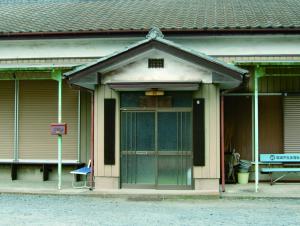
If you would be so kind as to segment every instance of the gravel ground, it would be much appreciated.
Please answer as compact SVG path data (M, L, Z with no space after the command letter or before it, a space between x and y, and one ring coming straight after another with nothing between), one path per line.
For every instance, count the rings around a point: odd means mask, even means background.
M239 225L300 225L300 200L285 199L279 200L260 199L250 200L232 200L228 199L206 200L200 200L140 201L131 201L123 199L107 199L95 197L72 196L22 195L2 195L0 197L0 225L85 225L89 226L96 225L158 225L162 226L169 225L193 225L197 226L204 225L228 225L232 226Z

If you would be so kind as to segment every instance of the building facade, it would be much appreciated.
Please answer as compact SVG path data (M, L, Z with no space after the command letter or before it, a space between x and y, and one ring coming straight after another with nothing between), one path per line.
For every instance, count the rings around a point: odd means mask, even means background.
M258 153L298 153L300 145L298 135L299 87L300 45L299 16L293 11L300 7L298 1L225 1L215 4L211 1L189 1L167 0L158 2L138 1L132 6L129 1L115 1L107 4L103 1L28 1L1 2L2 18L0 49L0 178L4 180L51 180L68 181L72 179L68 171L92 161L95 189L144 188L167 189L193 189L207 191L219 191L219 184L225 180L225 157L234 149L241 154L241 158L258 163ZM50 123L67 122L67 134L59 137L50 134ZM253 176L257 171L256 182L258 178L258 169L254 167ZM57 144L62 138L62 145Z

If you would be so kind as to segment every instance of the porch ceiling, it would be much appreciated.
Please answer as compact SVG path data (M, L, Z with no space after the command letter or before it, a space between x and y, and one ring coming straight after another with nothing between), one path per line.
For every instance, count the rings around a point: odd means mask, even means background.
M55 73L58 71L62 72L73 68L76 66L73 64L61 64L57 65L51 64L9 64L5 65L1 65L0 68L0 80L48 80L50 79L57 80Z
M113 89L119 91L143 91L151 89L155 89L169 91L193 91L198 90L199 86L199 82L182 82L178 83L172 82L166 82L162 81L164 82L160 82L134 83L106 83Z

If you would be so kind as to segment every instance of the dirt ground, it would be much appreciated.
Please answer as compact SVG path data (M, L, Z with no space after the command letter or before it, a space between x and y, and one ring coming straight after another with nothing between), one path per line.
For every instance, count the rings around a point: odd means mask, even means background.
M300 199L282 199L276 200L272 199L236 199L186 200L152 201L137 201L121 199L113 199L93 197L75 196L41 195L14 195L0 194L0 225L102 225L158 225L162 226L167 225L228 225L232 226L239 225L300 225Z

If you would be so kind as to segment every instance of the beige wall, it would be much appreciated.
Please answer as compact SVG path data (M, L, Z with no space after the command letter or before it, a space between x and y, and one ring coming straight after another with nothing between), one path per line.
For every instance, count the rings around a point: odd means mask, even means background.
M105 73L105 75L101 77L101 83L104 84L116 82L116 83L123 82L130 82L134 81L145 82L161 81L168 82L183 82L196 81L204 83L212 83L212 71L202 66L187 61L175 56L156 49L153 49L141 54L131 58L118 65L118 69L113 68L105 70L110 71L110 72ZM164 59L164 67L157 70L148 68L148 59L152 59Z
M193 176L195 178L220 178L220 107L219 89L216 85L210 84L203 84L199 90L199 91L195 92L194 97L197 98L205 98L205 167L194 167Z
M95 167L95 171L94 173L95 177L119 177L120 163L120 157L119 130L120 124L119 120L120 116L119 111L119 97L118 93L112 90L108 87L103 85L99 85L95 92L95 104L94 106L95 110L94 115L95 113L94 132L94 142L95 154L94 159ZM115 144L116 146L115 165L104 165L104 107L104 98L116 98L116 140Z

